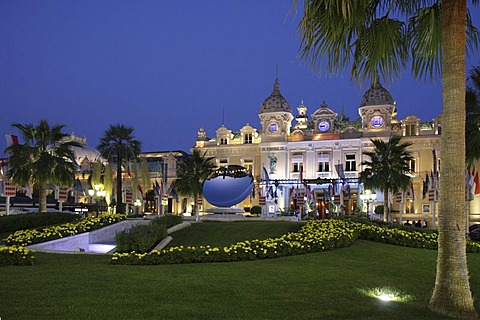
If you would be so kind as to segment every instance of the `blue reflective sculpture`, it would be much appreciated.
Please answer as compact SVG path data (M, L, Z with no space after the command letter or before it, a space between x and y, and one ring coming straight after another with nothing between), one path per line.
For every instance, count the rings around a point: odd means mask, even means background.
M242 201L251 194L254 184L253 178L246 168L236 165L228 165L230 166L221 167L215 171L209 179L204 182L203 189L203 194L206 200L211 204L218 207L230 207Z

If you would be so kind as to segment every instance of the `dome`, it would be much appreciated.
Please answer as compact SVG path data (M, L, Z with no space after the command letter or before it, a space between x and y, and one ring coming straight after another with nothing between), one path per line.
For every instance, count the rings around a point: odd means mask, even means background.
M363 97L361 102L360 107L368 106L381 105L394 105L395 102L389 91L382 87L379 80L375 81L369 90L367 90Z
M280 85L277 78L274 84L274 88L270 96L264 100L262 104L260 109L260 113L273 112L291 112L291 108L286 99L281 95L280 90Z
M101 156L100 152L93 148L88 146L86 142L86 138L81 138L76 136L72 133L71 135L65 138L65 141L72 141L76 142L81 146L75 146L69 147L73 150L75 157L75 161L79 164L86 160L89 162L93 162L99 160L104 163L105 159Z
M103 162L104 161L100 154L100 152L95 149L92 148L87 145L82 145L82 147L78 147L74 146L70 148L74 151L76 163L80 164L82 161L87 160L90 162L94 162L98 160L99 160Z

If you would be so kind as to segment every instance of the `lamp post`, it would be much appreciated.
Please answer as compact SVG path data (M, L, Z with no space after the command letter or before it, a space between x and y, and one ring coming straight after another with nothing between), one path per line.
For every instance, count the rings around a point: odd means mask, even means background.
M88 192L90 204L92 203L92 199L95 198L96 212L96 216L100 215L99 214L99 210L98 203L101 199L105 198L106 194L106 190L104 190L104 188L103 184L94 184L93 187L93 189L89 189Z
M371 190L368 190L368 189L363 192L365 193L360 194L360 199L361 197L362 202L366 202L367 210L366 209L366 214L367 220L369 217L369 206L371 202L373 202L374 199L376 199L376 194L371 192Z
M135 211L136 214L139 214L139 209L142 204L142 201L140 199L136 199L133 204L134 204L135 208L136 208Z

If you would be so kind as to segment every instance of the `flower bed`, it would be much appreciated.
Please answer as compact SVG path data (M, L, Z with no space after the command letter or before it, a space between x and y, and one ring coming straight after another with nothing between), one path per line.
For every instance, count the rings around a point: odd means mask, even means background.
M382 226L374 224L363 224L362 222L360 232L360 238L367 240L384 243L410 247L417 248L422 248L436 250L438 249L438 232L435 230L426 230L420 229L416 230L412 228L409 231L404 228L396 228L392 225L386 226ZM480 253L480 243L471 241L467 241L466 246L466 251L469 253Z
M139 265L185 263L214 262L239 261L272 258L324 251L347 246L351 244L358 238L366 240L410 247L436 250L438 246L438 233L433 230L409 230L390 224L363 223L359 221L346 219L333 219L331 220L310 221L297 232L287 234L277 239L256 240L239 242L228 247L218 248L220 247L202 246L174 247L160 251L154 251L150 254L133 252L127 253L115 253L112 258L111 263L118 264ZM472 241L467 241L467 252L480 253L480 244Z
M0 266L10 266L19 265L17 266L33 265L34 260L35 258L32 252L26 248L14 246L8 247L0 247Z
M360 225L356 223L342 220L309 221L299 232L287 234L279 238L273 239L245 241L234 244L228 247L219 248L219 247L202 246L196 247L191 246L185 247L174 247L160 251L154 251L150 254L133 252L129 253L114 253L111 262L113 264L126 264L135 265L158 264L187 263L239 261L272 258L309 253L314 252L320 252L350 245L358 238Z
M24 230L18 231L10 235L5 239L2 242L7 245L26 246L32 244L44 242L78 234L81 233L94 230L116 223L125 219L125 215L115 214L107 214L97 217L91 217L83 219L77 223L68 223L60 225L38 229Z

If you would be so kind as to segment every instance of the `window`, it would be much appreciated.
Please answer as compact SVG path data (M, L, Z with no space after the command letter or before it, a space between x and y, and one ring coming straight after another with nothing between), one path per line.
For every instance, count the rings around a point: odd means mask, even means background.
M347 154L346 156L345 167L345 171L356 171L356 158L355 154Z
M219 163L222 167L223 166L228 164L228 159L219 159Z
M408 166L410 170L412 173L415 172L416 172L416 160L414 159L409 161L408 162Z
M327 153L319 153L318 156L318 172L330 172L330 162L329 164L330 159L330 155Z
M293 162L293 172L303 172L303 163L299 162L295 162L294 164Z
M247 144L252 144L253 142L253 135L252 133L248 133L244 135L244 143Z
M416 125L414 124L407 124L405 127L405 136L412 136L416 135Z
M303 172L303 154L293 154L292 157L292 172Z
M220 138L220 145L227 145L228 143L228 139L226 138Z
M410 200L407 200L405 203L405 213L409 214L410 213L415 213L414 206L414 202Z

